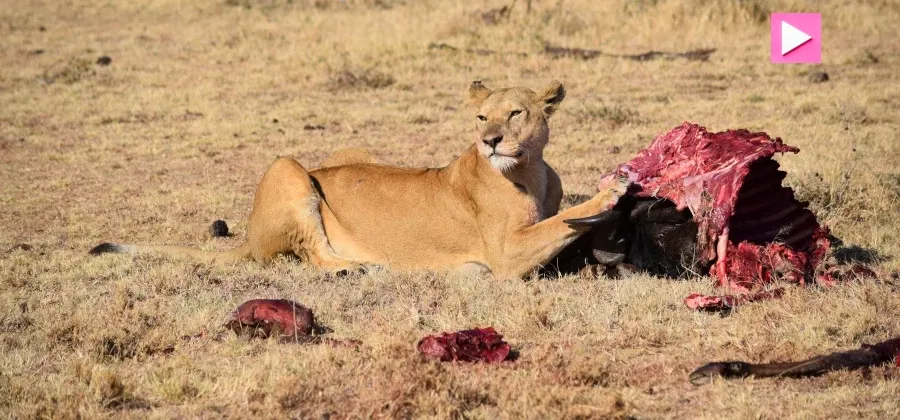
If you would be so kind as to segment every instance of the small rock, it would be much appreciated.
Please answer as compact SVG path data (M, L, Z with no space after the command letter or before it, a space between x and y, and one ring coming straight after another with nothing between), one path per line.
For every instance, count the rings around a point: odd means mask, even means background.
M46 31L46 27L44 26L39 26L39 30L40 32L44 32Z
M272 121L272 123L279 123L279 120L277 118L273 118Z
M826 72L822 71L816 71L809 74L808 79L811 83L822 83L826 82L830 80L829 76Z
M303 129L308 131L315 130L323 130L326 128L322 125L313 125L307 124L305 125L304 125Z
M225 221L221 220L216 220L211 224L210 229L210 234L214 237L225 237L229 236L229 229Z
M45 53L45 50L43 49L35 49L30 52L31 55L40 55Z
M621 152L621 148L618 146L612 146L608 148L607 152L610 154L617 154Z
M107 56L102 56L97 59L96 64L100 65L101 66L106 66L110 65L112 61L111 57Z

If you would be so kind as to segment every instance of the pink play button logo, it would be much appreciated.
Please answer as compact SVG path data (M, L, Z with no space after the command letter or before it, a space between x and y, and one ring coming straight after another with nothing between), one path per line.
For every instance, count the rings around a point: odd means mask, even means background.
M817 13L772 13L771 18L771 47L770 60L774 63L821 63L821 15Z
M781 54L783 56L799 47L812 39L812 37L806 33L789 24L787 21L782 21L781 24L782 29L781 34Z

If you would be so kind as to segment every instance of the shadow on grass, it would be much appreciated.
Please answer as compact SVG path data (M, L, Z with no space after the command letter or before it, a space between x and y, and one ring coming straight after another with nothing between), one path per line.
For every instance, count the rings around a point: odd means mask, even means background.
M839 238L829 235L829 239L831 242L831 250L838 264L842 265L849 264L876 264L885 262L891 259L874 249L862 247L855 244L847 244Z

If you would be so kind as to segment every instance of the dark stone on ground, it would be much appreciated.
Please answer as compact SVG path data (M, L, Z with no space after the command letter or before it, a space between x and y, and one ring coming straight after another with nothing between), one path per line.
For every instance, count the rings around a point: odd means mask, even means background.
M821 71L817 71L809 74L808 79L811 83L822 83L826 82L830 80L828 73Z
M211 224L210 228L210 232L211 236L216 237L225 237L229 236L229 229L225 221L221 220L216 220Z

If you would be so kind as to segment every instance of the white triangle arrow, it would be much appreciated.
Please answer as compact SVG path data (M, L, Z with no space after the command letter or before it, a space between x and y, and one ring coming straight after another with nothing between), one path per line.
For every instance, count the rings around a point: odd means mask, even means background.
M785 21L781 21L781 55L783 56L809 41L813 38Z

